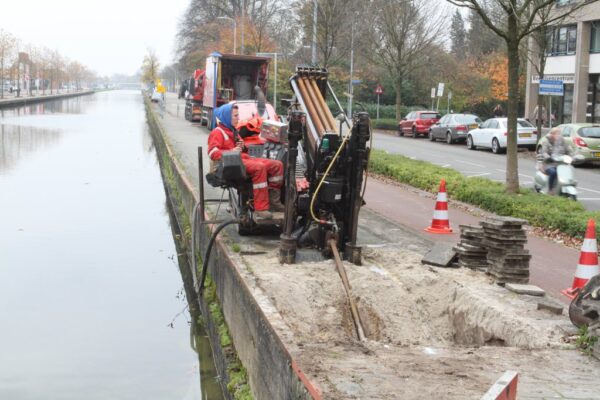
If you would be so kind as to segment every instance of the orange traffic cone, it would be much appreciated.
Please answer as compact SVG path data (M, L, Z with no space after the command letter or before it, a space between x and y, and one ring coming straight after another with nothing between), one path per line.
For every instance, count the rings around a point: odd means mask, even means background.
M598 252L595 231L595 221L591 218L588 223L584 240L581 250L579 262L577 267L572 285L572 287L561 291L561 293L572 299L576 296L579 290L584 287L590 278L600 273L600 270L598 262Z
M431 225L424 230L431 233L442 234L448 234L453 232L449 224L448 209L448 203L446 189L446 183L444 179L441 179L440 185Z

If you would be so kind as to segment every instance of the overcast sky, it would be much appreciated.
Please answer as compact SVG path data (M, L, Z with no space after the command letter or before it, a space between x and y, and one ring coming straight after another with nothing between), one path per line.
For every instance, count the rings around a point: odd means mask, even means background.
M172 0L164 1L142 0L2 0L0 7L0 27L16 36L26 43L58 50L62 55L82 63L102 76L115 73L132 74L138 70L148 46L154 48L163 66L172 62L177 22L191 0Z

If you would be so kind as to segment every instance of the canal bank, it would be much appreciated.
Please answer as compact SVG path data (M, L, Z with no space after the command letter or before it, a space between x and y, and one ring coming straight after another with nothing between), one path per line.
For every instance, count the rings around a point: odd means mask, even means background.
M367 341L361 343L354 336L341 284L331 260L322 260L309 250L303 251L298 264L280 266L277 261L278 234L240 237L233 228L227 229L219 240L218 250L211 257L210 272L216 284L216 292L236 350L247 371L252 392L258 399L293 398L298 395L288 384L290 375L304 387L303 395L315 398L440 398L451 399L480 398L505 370L517 370L519 374L519 393L525 398L540 399L559 394L565 397L598 398L598 361L580 355L568 341L570 323L566 317L537 311L534 299L518 296L492 284L484 275L464 269L451 270L423 267L419 261L432 244L427 239L367 209L362 209L358 236L364 251L364 267L346 266L362 319L367 325ZM149 119L164 141L174 173L181 174L178 186L189 193L183 196L187 215L192 215L198 192L197 147L206 145L207 131L183 120L183 105L170 97L164 116L159 117L154 105L148 105ZM226 219L225 204L219 210L211 202L206 219ZM219 200L222 191L206 187L206 198Z
M96 93L96 91L90 90L84 91L67 93L53 94L43 95L29 96L25 95L18 97L0 99L0 109L17 107L49 101L58 100L88 95Z

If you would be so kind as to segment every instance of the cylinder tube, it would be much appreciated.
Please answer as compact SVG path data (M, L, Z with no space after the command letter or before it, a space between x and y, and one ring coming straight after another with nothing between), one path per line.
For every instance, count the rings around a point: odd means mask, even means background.
M335 119L333 116L322 95L315 80L311 80L311 84L315 93L317 100L321 105L328 123L327 124L332 131L337 131Z
M323 110L323 106L318 100L318 98L314 91L312 83L314 83L314 80L309 78L301 78L305 80L305 85L311 99L315 108L319 118L323 126L326 131L331 131L332 129L326 117L325 110Z
M316 132L320 138L325 130L320 118L319 117L312 99L307 90L304 80L300 78L297 79L299 89L308 109L307 112L309 113L312 120L318 132Z

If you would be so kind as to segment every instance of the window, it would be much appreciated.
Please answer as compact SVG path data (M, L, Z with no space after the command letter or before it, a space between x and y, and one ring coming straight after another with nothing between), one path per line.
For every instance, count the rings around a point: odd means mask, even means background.
M488 128L491 129L499 129L499 124L497 120L489 120L488 123Z
M562 128L562 132L561 133L563 137L570 137L572 129L570 127L566 126Z
M533 127L533 125L527 121L522 119L518 119L517 122L518 127L522 127L529 128Z
M581 128L578 132L579 136L583 137L592 138L600 138L600 127L596 126L592 126L594 127L587 127Z
M572 55L576 53L577 35L577 25L570 25L568 26L554 27L549 29L547 36L547 55L551 56L562 55Z
M425 120L433 119L437 119L440 118L440 114L432 113L421 113L420 115L420 119Z
M600 21L593 21L591 24L591 35L590 48L590 52L600 52Z

